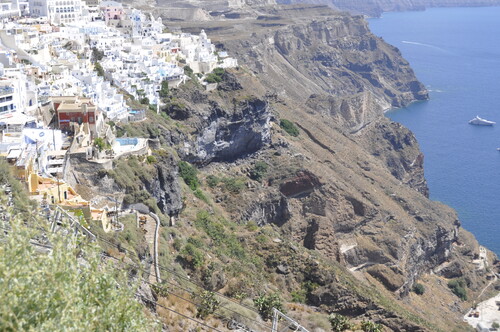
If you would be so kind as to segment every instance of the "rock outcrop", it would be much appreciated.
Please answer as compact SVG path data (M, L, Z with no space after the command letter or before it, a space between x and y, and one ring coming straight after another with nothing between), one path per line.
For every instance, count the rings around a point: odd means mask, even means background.
M158 206L163 213L169 216L177 216L177 215L183 207L182 194L179 182L179 175L177 163L173 157L170 155L160 159L155 166L156 174L153 176L151 181L146 181L145 186L146 188L156 200Z
M235 102L232 110L225 109L216 103L210 103L210 113L204 122L203 126L199 128L196 140L191 148L185 150L187 159L193 162L200 163L207 163L213 161L230 161L254 152L260 149L266 144L270 143L270 123L271 115L267 102L254 98Z

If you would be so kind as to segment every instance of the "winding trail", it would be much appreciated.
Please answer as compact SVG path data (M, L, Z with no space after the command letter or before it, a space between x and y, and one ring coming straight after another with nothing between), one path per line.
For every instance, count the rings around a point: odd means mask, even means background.
M150 216L156 221L156 225L154 233L154 241L153 239L154 245L153 244L154 251L153 256L155 269L156 281L157 283L161 283L161 279L160 274L158 256L158 247L159 239L158 241L159 234L160 220L158 216L154 213L150 212Z
M488 288L494 283L496 282L498 278L496 274L494 274L494 278L485 286L477 297L477 299L478 301L486 290Z

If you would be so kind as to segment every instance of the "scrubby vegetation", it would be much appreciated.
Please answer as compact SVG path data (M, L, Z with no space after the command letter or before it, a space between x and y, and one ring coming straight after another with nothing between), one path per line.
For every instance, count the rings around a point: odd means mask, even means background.
M461 300L466 301L467 299L466 285L464 280L462 279L456 279L448 282L448 286L454 294L460 298Z
M17 224L6 238L0 242L0 331L43 331L70 330L101 331L132 331L152 329L152 325L144 315L142 306L133 297L133 293L127 284L125 274L101 263L100 254L95 250L80 245L81 239L73 237L65 237L47 232L50 236L50 242L52 246L52 254L40 254L29 241L35 235L28 229ZM83 261L79 257L83 257Z
M414 293L416 293L418 295L423 295L425 293L425 289L424 285L420 284L421 283L416 283L413 287L412 289Z
M330 314L328 318L331 325L331 328L333 332L342 332L350 329L354 326L353 325L348 318L342 315L338 314Z
M159 92L159 97L163 99L167 98L169 95L169 85L167 80L165 79L161 82L161 86Z
M121 158L115 161L114 169L107 171L100 171L100 176L109 176L113 178L119 187L123 189L125 193L123 200L124 205L125 204L143 203L153 210L158 212L158 208L155 200L148 191L144 190L143 182L151 181L154 174L154 166L151 159L144 158L131 155L126 158Z
M212 72L206 76L205 81L208 83L218 83L222 82L223 78L222 76L224 75L225 71L223 68L215 68Z
M6 160L0 158L0 185L9 185L11 190L13 200L13 204L18 210L20 216L26 218L24 219L31 217L31 213L35 210L36 204L35 202L30 200L28 197L26 190L20 182L16 180L12 174L10 167Z
M208 291L202 291L194 295L195 299L197 299L199 304L200 304L197 308L197 312L196 317L199 318L204 319L215 312L220 306L221 302L216 297L214 292Z
M105 75L104 69L103 69L102 65L98 62L97 61L94 65L94 69L97 73L98 76L104 77Z
M361 330L365 332L382 332L383 330L383 329L382 325L369 321L362 321L361 324Z
M273 315L273 307L280 311L284 313L285 312L282 301L278 293L273 293L271 294L265 294L257 296L253 301L255 306L264 320L268 320L272 319Z
M268 168L268 164L262 161L258 161L251 170L249 175L251 179L258 181L260 181L264 178L267 173Z
M209 187L212 188L218 187L223 190L232 193L237 194L241 192L245 187L248 180L244 177L221 177L210 175L206 177L206 182Z
M187 243L181 251L178 257L180 261L184 263L187 266L192 269L196 269L200 268L204 265L205 261L203 252L199 250L196 246L191 243Z
M195 226L206 233L212 241L215 249L219 254L234 258L242 259L246 257L246 252L237 238L232 232L228 232L226 229L228 222L221 219L214 218L206 211L200 211L197 215L195 222Z
M111 148L110 147L105 141L103 138L98 137L94 139L94 146L96 146L100 152L101 151L107 149Z
M281 119L280 122L280 127L291 136L296 137L299 135L299 131L296 125L292 122L286 119Z
M179 174L184 181L189 187L190 189L194 191L195 190L199 187L200 183L197 174L198 173L195 167L190 164L189 163L184 161L180 161L178 164L179 168Z
M9 223L9 233L1 232L0 247L0 330L5 331L84 331L119 331L156 330L160 328L145 316L144 307L134 299L135 285L129 283L127 272L119 268L111 261L102 260L100 249L87 243L85 238L78 234L50 231L45 223L39 220L36 214L31 215L29 219L22 213L14 213ZM35 206L28 199L23 187L11 176L6 163L0 159L0 184L8 184L12 188L13 206L17 211L30 207L35 211Z

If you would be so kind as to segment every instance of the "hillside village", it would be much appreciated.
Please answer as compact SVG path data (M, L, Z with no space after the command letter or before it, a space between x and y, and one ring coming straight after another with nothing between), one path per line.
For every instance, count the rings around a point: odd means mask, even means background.
M109 207L96 208L62 180L72 157L76 162L103 163L127 154L147 154L149 150L148 139L139 137L117 138L112 125L144 121L148 109L159 112L162 97L170 87L176 87L193 78L199 80L210 90L216 83L205 82L204 77L215 69L236 67L238 62L223 51L218 52L204 31L197 35L179 31L169 32L160 19L114 1L63 1L45 0L38 1L3 3L0 12L1 21L0 34L0 155L6 158L19 179L26 182L31 195L39 200L42 206L57 205L69 211L81 210L87 221L101 222L105 231L119 230L124 226L108 219Z
M278 5L271 0L212 1L209 21L176 17L184 8L154 8L135 2L143 11L121 2L94 0L3 0L0 9L0 223L1 233L0 262L0 326L12 330L153 330L157 322L166 331L285 331L467 331L485 321L491 308L498 314L500 302L479 302L500 290L500 260L462 227L454 210L431 200L424 174L424 156L412 131L384 117L384 109L402 107L429 96L398 49L372 34L365 18L316 5ZM199 4L209 1L181 0L174 5ZM220 3L234 8L220 10ZM114 296L120 290L128 297Z

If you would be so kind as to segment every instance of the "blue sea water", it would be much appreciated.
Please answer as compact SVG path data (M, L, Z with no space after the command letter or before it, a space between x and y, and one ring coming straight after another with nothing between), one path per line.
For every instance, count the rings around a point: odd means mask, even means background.
M463 226L474 234L479 242L500 255L500 152L496 150L500 145L500 7L485 7L481 8L444 8L415 12L387 13L382 18L369 20L371 30L386 41L399 48L414 70L418 79L426 85L430 92L430 100L413 104L406 108L388 112L387 116L411 129L417 137L425 157L425 173L430 190L431 199L443 202L456 209ZM468 121L476 115L497 122L497 126L487 127L469 125Z

